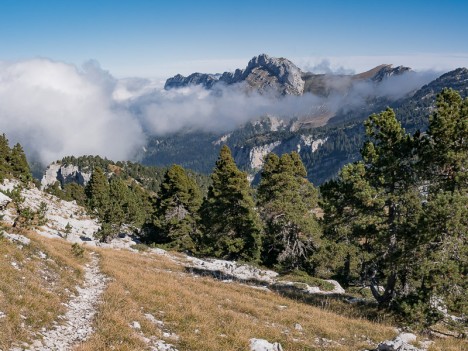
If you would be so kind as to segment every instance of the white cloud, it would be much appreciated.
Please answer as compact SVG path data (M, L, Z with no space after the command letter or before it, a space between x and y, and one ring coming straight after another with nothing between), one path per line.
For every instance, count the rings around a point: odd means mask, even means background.
M397 55L381 55L334 57L320 57L322 56L292 58L292 61L296 63L302 69L318 73L325 73L334 72L338 73L363 72L371 69L381 64L392 64L395 66L406 66L418 71L448 71L456 68L468 66L468 53L438 54L423 53L419 54Z
M145 135L150 134L162 135L188 129L199 129L209 131L227 131L255 118L268 114L286 118L316 115L325 108L332 113L339 109L364 104L368 96L377 93L396 99L428 82L435 77L434 72L413 73L390 78L377 88L370 82L355 84L353 89L345 94L332 94L326 98L307 94L301 97L289 96L280 99L252 92L246 94L243 85L221 87L213 93L198 86L166 91L163 88L164 81L139 78L116 79L108 72L101 69L98 63L91 61L81 67L45 59L35 59L15 62L0 62L0 132L5 132L11 141L21 143L30 155L36 155L44 164L69 155L97 154L116 160L131 159L137 150L145 144ZM330 59L330 61L318 61L322 70L345 70L343 65ZM329 84L338 84L335 80Z
M67 155L99 154L114 159L124 159L132 157L134 150L144 144L144 138L140 124L130 113L116 104L112 97L115 81L108 73L103 71L94 63L88 63L80 70L75 66L44 59L36 59L10 63L4 62L0 63L0 130L6 134L11 141L21 143L30 155L35 153L44 164Z

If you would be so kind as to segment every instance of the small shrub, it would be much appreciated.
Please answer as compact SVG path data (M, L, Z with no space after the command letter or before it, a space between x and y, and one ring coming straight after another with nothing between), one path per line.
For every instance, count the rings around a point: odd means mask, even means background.
M140 243L138 244L131 245L131 248L142 252L147 251L149 250L149 246L145 244Z
M302 271L293 271L288 274L279 277L278 281L290 281L294 283L300 283L307 284L311 286L315 286L325 291L330 291L334 289L334 285L324 280L314 277L310 276L306 273Z
M64 234L64 238L67 238L69 234L70 234L73 227L71 226L69 222L68 222L66 226L65 225Z
M84 256L84 251L85 251L83 247L82 247L77 243L73 243L71 247L71 251L74 256L76 257L80 257L80 258Z

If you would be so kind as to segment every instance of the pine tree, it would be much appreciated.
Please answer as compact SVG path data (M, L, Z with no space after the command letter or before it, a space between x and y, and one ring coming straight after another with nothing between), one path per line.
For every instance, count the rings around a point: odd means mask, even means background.
M121 178L115 177L111 179L109 186L109 201L105 211L103 221L109 225L109 230L107 230L108 237L103 238L105 241L119 234L124 223L130 224L128 207L130 196L130 194L126 184Z
M354 246L360 248L362 262L360 275L364 282L369 285L374 296L381 306L390 306L396 299L408 294L410 290L409 278L414 267L414 261L409 253L417 240L417 229L422 213L422 200L414 170L416 160L414 140L403 129L390 108L381 113L371 115L365 123L368 139L361 152L364 161L344 168L338 180L323 187L322 195L329 204L325 206L328 238L333 238L337 242L351 241ZM384 293L380 292L378 286L384 286Z
M128 189L129 195L128 193L127 212L128 222L135 228L140 228L148 221L153 217L154 211L151 195L146 191L138 184L136 182L132 182L132 183Z
M18 142L12 149L10 155L10 160L11 170L12 176L16 178L25 183L32 180L32 175L27 161L26 156L22 147Z
M431 180L431 184L435 184L443 189L452 191L457 190L468 189L468 98L462 99L459 93L451 89L445 89L437 96L435 113L430 118L430 124L427 132L427 136L423 138L422 154L423 172L429 172Z
M173 165L166 171L161 187L157 204L157 228L159 232L160 241L167 244L168 247L178 250L184 250L195 251L195 244L199 239L200 235L197 226L199 220L198 215L198 211L202 203L202 199L199 187L192 178L188 176L186 172L181 166Z
M373 115L365 122L369 140L362 149L363 161L343 167L338 178L323 185L325 235L331 246L347 255L347 260L340 264L330 259L327 269L342 273L349 278L359 279L370 286L374 296L381 306L390 307L398 311L411 322L425 327L444 317L441 311L446 309L451 313L466 315L468 308L468 283L466 279L468 272L468 238L467 147L468 99L462 100L458 94L447 89L437 97L437 108L431 118L428 133L422 136L418 131L412 138L406 134L390 109L377 115ZM384 293L378 292L378 285L383 285Z
M418 265L411 278L417 287L404 299L400 299L399 306L408 319L426 326L444 317L440 309L446 309L452 313L463 315L468 314L468 282L466 278L468 274L468 139L468 99L462 100L458 92L446 88L437 96L435 113L431 116L428 132L419 138L419 175L424 181L424 214L420 220L417 245Z
M109 194L109 183L105 175L100 167L97 167L94 171L85 189L85 193L87 197L88 201L88 206L93 213L97 214L99 218L103 219L108 208L110 199Z
M1 134L3 135L0 135L0 181L2 181L10 174L11 170L10 162L11 152L8 140L5 134Z
M279 264L283 269L306 268L306 260L319 246L320 229L312 210L317 207L318 192L306 178L306 171L298 154L294 152L290 154L285 154L280 158L274 154L269 154L265 163L258 191L258 200L261 216L266 225L263 254L263 262L269 266Z
M254 208L254 203L246 173L240 171L233 160L230 149L225 145L221 149L214 171L211 176L212 184L209 189L208 194L201 208L201 214L203 229L203 250L218 257L230 259L240 259L250 261L258 261L260 256L262 237L262 228L260 219Z

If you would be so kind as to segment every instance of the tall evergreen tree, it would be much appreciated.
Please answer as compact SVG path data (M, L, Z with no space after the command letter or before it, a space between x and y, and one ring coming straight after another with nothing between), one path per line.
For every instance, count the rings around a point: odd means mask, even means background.
M437 97L437 107L430 121L428 133L424 135L416 133L412 138L403 131L391 110L370 117L365 123L369 140L362 149L363 161L343 168L337 180L331 181L321 187L324 200L326 238L348 250L347 276L359 277L369 284L374 296L381 306L389 306L397 309L410 321L426 326L443 317L443 310L462 315L468 312L468 283L466 279L468 271L468 195L466 186L468 157L467 146L468 102L452 91L446 90ZM378 285L384 285L384 292L379 292ZM330 264L332 270L340 265Z
M103 219L108 207L110 199L109 194L109 183L106 176L100 167L96 167L93 172L91 177L85 189L85 193L87 197L88 201L88 206L93 213L97 214L99 218Z
M418 288L411 293L409 298L401 301L401 308L408 318L414 320L421 316L426 318L426 325L443 317L440 311L446 308L449 312L464 315L468 314L468 232L468 99L462 100L458 93L450 89L446 89L437 96L436 109L431 117L428 133L420 138L420 150L419 176L424 180L424 215L420 223L417 247L419 251L418 268L411 278L418 283Z
M318 206L318 192L306 178L306 171L299 156L295 151L290 154L285 154L280 158L274 154L269 154L267 158L262 172L262 176L258 191L258 200L261 216L266 225L266 232L264 241L263 260L267 265L279 264L283 269L306 268L306 259L319 247L320 228L312 210Z
M10 155L10 162L11 172L13 176L23 182L28 182L32 180L32 175L27 161L26 156L22 147L18 142L12 149Z
M110 180L109 187L109 201L108 206L105 213L104 221L110 224L114 235L119 234L121 228L124 223L128 223L128 212L129 192L127 186L122 179L115 177Z
M203 250L218 257L256 261L260 259L262 236L262 228L260 219L255 210L254 203L246 173L239 171L233 159L230 150L225 144L221 149L214 171L211 176L212 184L209 189L208 194L201 208L201 215L203 227Z
M422 155L423 169L424 176L430 175L432 184L449 191L468 189L468 98L462 99L459 93L451 89L445 89L437 96L436 103L436 109L434 113L430 118L430 124L426 135L423 139Z
M184 250L195 251L195 244L199 239L198 220L199 222L198 211L202 202L201 192L198 186L195 182L186 172L181 166L173 165L166 171L157 202L156 217L156 224L160 241L169 247L178 250Z
M330 204L325 206L326 214L327 232L330 238L349 241L360 248L362 264L360 275L369 285L374 296L381 305L389 306L397 297L406 295L409 290L409 277L413 268L412 259L408 252L417 240L417 231L422 209L421 198L414 170L416 159L413 139L407 134L396 119L393 110L388 109L382 113L372 115L365 123L368 139L361 152L364 161L344 168L338 180L325 185L322 190L324 197ZM382 294L379 289L382 284L385 288Z
M11 170L10 162L11 152L8 140L5 134L1 134L3 135L0 135L0 181L1 181L7 177Z

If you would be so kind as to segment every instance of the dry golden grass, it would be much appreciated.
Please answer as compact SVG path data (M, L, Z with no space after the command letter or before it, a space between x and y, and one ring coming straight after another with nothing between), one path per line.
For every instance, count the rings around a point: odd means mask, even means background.
M143 316L148 312L164 322L167 329L179 335L179 341L170 338L164 340L173 344L180 350L207 351L214 350L247 350L250 338L260 338L280 342L286 350L310 350L326 348L332 350L360 350L370 346L366 341L367 336L375 343L394 336L394 329L389 326L373 323L365 320L347 318L298 301L282 297L277 294L234 283L225 283L206 277L195 277L184 272L182 268L164 257L148 254L138 254L125 251L101 250L103 272L114 279L103 297L105 303L101 305L96 323L97 333L77 349L80 351L113 349L120 350L142 350L142 343L136 332L129 325L135 320L141 324L143 334L148 337L153 335L163 339L161 331ZM297 322L303 327L302 331L294 329ZM337 343L329 342L323 339L333 340Z
M264 291L237 283L226 283L207 277L196 277L187 273L184 267L167 257L147 252L137 253L121 250L97 250L101 257L101 270L112 279L103 295L94 324L96 332L84 343L76 347L75 351L108 350L140 350L149 349L142 337L156 337L174 345L181 351L247 350L250 338L260 338L280 342L285 350L292 351L307 350L362 350L370 347L367 338L374 344L393 337L395 332L392 326L367 320L358 316L369 314L356 312L362 307L354 307L328 297L307 298L297 295L281 296L277 293ZM52 240L28 233L32 244L21 249L2 238L0 245L0 308L8 316L0 320L0 349L8 349L12 342L27 341L31 334L43 327L49 328L60 314L65 312L62 303L70 298L65 289L72 291L82 279L82 267L89 257L77 258L71 255L71 244L61 240ZM430 351L460 351L468 349L468 342L454 339L437 340ZM144 317L146 313L152 314L155 318L164 322L163 330ZM163 331L176 333L180 338L176 339L162 335ZM141 331L132 329L131 324L137 320L141 326ZM39 257L39 251L46 253L51 260L44 260ZM10 264L16 261L21 270L17 270ZM295 328L296 322L301 325L302 331Z
M0 349L6 350L10 348L13 342L28 341L32 335L43 327L50 327L58 315L65 313L65 307L61 304L69 299L69 295L75 291L75 287L82 279L83 274L82 267L87 258L78 259L72 256L70 250L70 244L60 240L49 240L32 233L22 233L31 239L31 243L20 248L16 243L12 243L4 238L0 239L0 310L7 315L0 319ZM46 254L47 258L40 258L42 254ZM16 263L16 268L11 263Z
M463 340L452 338L448 338L446 339L437 339L435 343L429 348L429 351L464 351L468 350L468 343L467 339Z

